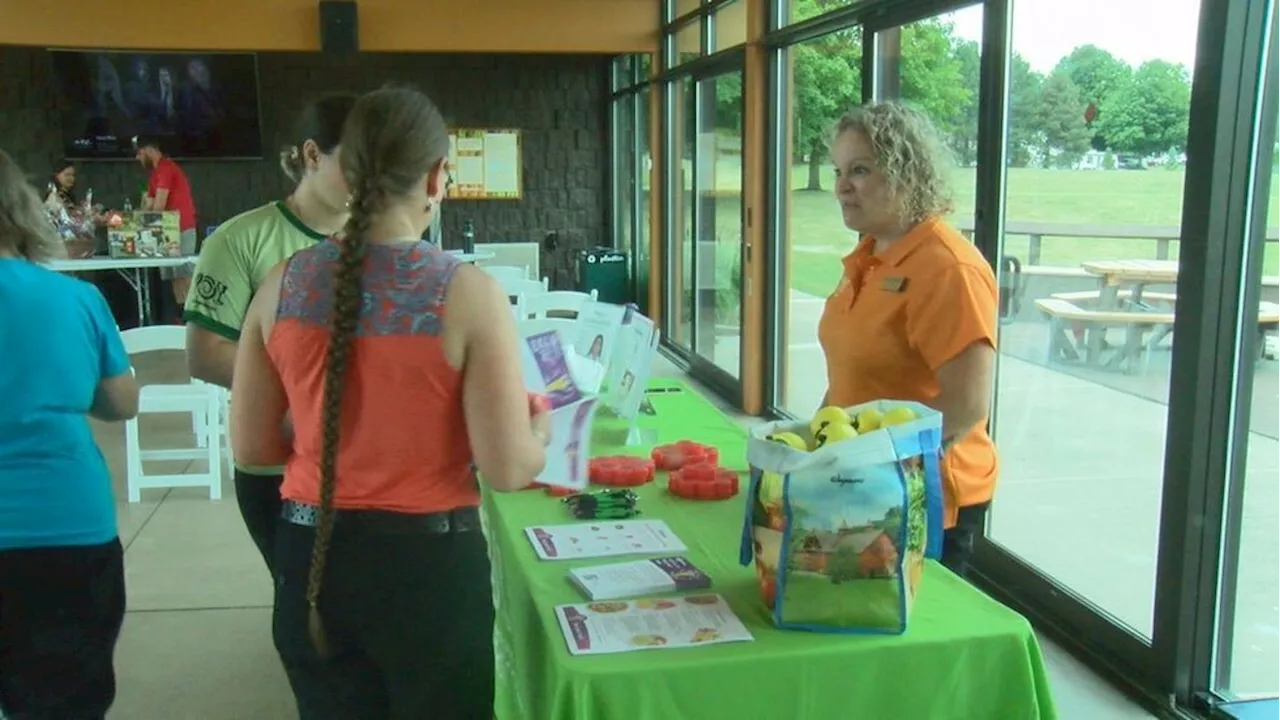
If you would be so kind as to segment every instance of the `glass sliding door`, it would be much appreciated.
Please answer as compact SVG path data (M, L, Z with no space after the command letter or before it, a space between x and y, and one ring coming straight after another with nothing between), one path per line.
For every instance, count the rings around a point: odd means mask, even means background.
M636 109L636 98L633 93L616 97L613 102L613 145L614 153L612 173L614 197L613 202L614 247L629 254L632 278L636 276L636 260L635 247L637 242L635 221L638 209L636 205L636 182L637 174L635 149L637 129L635 121Z
M1012 4L1012 56L1009 63L1004 234L1000 255L1006 301L1000 336L995 438L1001 453L1001 483L990 516L988 538L1078 599L1147 643L1152 638L1171 365L1179 340L1172 332L1178 288L1178 256L1190 102L1190 72L1195 60L1199 3L1185 2L1161 10L1161 42L1151 44L1139 33L1098 34L1095 13L1085 5L1043 0L1015 0ZM1150 4L1136 0L1112 0L1109 22L1135 28L1151 21Z
M694 367L708 369L713 384L730 391L739 384L741 361L743 217L742 206L742 113L741 72L702 78L684 77L672 82L675 129L670 157L672 246L671 285L668 339L687 354Z
M634 296L638 305L646 315L652 316L650 305L651 244L653 240L651 230L652 178L653 161L650 148L651 109L650 104L651 90L645 86L635 96L635 136L633 178L635 213L635 249Z
M683 77L667 83L668 103L668 154L665 173L667 186L666 221L668 225L667 271L668 275L665 319L667 340L679 351L692 354L694 345L695 301L694 265L695 219L695 163L697 148L697 83L692 78Z
M695 262L697 277L693 306L696 319L694 352L737 381L740 377L742 321L743 174L742 151L742 72L738 71L699 81L699 110L694 184L697 203L696 240L697 254Z
M773 158L779 265L777 316L778 357L774 404L781 410L805 418L818 408L827 389L825 358L817 338L817 327L826 297L834 291L843 272L842 258L852 250L858 238L845 227L833 193L835 172L830 158L829 137L842 114L862 101L862 28L854 25L781 49L779 72L781 93L771 118L777 125L781 147L776 149Z
M1233 392L1238 422L1232 443L1239 458L1229 479L1224 523L1222 557L1211 688L1216 694L1233 700L1280 696L1280 535L1277 531L1280 519L1280 372L1277 327L1280 322L1278 228L1280 224L1277 129L1276 29L1273 3L1270 33L1272 40L1263 64L1270 76L1257 97L1258 127L1251 179L1253 185L1251 215L1247 220L1248 238L1240 298L1242 329L1237 346L1237 382Z

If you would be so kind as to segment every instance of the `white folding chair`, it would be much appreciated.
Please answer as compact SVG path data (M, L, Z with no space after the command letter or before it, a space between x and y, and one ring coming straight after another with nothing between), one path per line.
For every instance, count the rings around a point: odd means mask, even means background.
M526 303L526 297L522 294L510 296L511 308L513 315L517 321L527 318L529 314L525 311Z
M509 280L526 280L530 279L527 267L505 266L482 266L482 269L493 277L501 282Z
M570 291L550 291L525 298L523 310L529 318L543 318L551 316L569 315L578 316L586 305L597 300L598 292L594 289L589 293Z
M521 279L500 280L500 284L509 296L514 298L523 295L525 304L528 304L533 296L543 294L549 291L549 283L547 279L535 280L525 278Z
M169 449L142 450L137 416L126 422L126 446L127 488L129 502L140 502L142 489L152 488L193 487L208 486L211 500L221 498L226 410L225 390L212 385L195 381L183 384L149 384L140 389L139 416L149 413L186 413L192 418L195 446ZM185 328L165 325L131 329L120 334L129 357L148 352L185 349ZM144 468L144 462L202 460L208 465L205 472L147 475Z

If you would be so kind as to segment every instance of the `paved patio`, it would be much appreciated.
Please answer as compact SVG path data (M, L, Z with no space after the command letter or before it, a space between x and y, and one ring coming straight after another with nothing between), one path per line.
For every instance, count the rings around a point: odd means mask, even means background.
M1048 323L1026 312L1002 330L996 413L996 439L1002 457L1001 481L990 524L990 537L1104 611L1148 638L1151 634L1167 417L1169 350L1158 350L1140 376L1047 364ZM1248 436L1245 500L1231 689L1240 694L1276 694L1280 689L1280 503L1280 369L1275 361L1257 361L1251 429ZM823 299L791 292L785 407L801 416L816 409L825 390L825 363L815 334ZM720 365L737 366L737 337L722 337L716 352Z

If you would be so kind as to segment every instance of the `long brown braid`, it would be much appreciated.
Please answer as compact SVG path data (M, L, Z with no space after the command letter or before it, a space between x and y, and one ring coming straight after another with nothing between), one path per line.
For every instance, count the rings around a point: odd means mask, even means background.
M335 522L334 497L344 384L362 308L361 278L370 227L392 196L409 195L427 174L437 168L448 151L448 130L434 104L420 92L404 89L382 89L364 96L351 111L342 137L340 163L351 191L350 216L344 230L333 288L333 301L323 389L320 503L306 592L309 608L308 627L313 644L320 655L329 655L329 647L318 605Z

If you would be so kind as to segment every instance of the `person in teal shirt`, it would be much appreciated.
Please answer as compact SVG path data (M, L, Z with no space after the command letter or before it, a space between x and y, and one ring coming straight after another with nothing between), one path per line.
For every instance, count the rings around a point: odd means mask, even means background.
M138 390L118 328L103 296L94 286L42 266L61 245L38 196L9 156L0 150L0 309L0 347L5 355L0 365L0 568L0 718L102 718L116 695L113 656L125 609L123 561L110 474L92 433L89 417L108 422L128 420L137 414Z
M281 167L297 187L290 196L244 213L220 225L204 242L195 268L192 286L183 310L187 330L187 359L192 377L230 389L240 332L250 303L263 277L276 265L339 230L348 221L347 190L338 161L338 146L346 119L356 100L352 95L335 95L321 98L306 108L294 136L297 142L281 152ZM268 567L272 568L275 522L281 512L280 485L283 479L283 467L236 467L234 474L237 500L248 531Z

